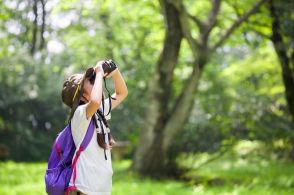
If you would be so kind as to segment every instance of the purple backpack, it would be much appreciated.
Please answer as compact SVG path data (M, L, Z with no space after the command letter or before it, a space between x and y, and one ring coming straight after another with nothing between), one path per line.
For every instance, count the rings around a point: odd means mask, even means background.
M45 177L46 191L49 195L61 195L68 194L68 192L72 190L76 190L75 182L76 178L76 163L82 151L86 149L94 133L94 127L93 120L91 120L85 136L77 151L73 139L71 129L71 125L69 124L60 132L55 141L53 145L50 157L48 163L48 167L46 171ZM73 173L73 186L69 186L70 178Z

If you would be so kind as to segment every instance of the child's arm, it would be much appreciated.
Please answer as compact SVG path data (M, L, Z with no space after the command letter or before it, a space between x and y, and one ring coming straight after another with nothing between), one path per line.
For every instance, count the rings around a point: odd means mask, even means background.
M89 101L86 106L86 115L87 119L88 119L93 116L95 112L99 109L102 99L102 81L104 73L102 66L103 61L99 61L101 62L98 62L94 69L96 74L96 78L90 95Z
M111 96L116 99L112 99L111 104L112 102L112 109L113 109L119 105L127 96L128 94L128 90L125 82L123 77L118 69L114 70L109 76L111 76L114 82L115 89L115 93Z

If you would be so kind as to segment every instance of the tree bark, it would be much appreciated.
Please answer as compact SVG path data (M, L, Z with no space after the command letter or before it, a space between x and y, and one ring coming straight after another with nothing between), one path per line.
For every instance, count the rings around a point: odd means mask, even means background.
M288 107L289 112L292 118L292 121L294 121L294 80L292 72L290 65L291 60L291 56L288 57L287 52L286 46L283 40L282 32L278 14L274 4L272 0L270 0L269 4L269 8L272 19L272 34L271 39L274 45L275 50L279 59L282 71L282 77L285 88L285 95Z
M173 71L177 62L181 43L183 37L179 20L178 11L167 0L163 0L161 3L165 18L166 31L163 50L162 51L156 66L156 70L152 79L150 79L150 105L147 110L146 126L142 131L141 135L134 159L133 165L133 169L143 174L158 177L166 170L165 164L167 165L166 158L166 154L163 150L164 128L169 118L169 111L168 104L171 93L171 86L173 74Z

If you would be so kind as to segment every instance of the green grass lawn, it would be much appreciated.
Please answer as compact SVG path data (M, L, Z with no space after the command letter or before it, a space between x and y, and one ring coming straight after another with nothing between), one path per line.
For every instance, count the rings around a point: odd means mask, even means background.
M241 141L230 151L221 155L220 157L199 168L199 165L211 158L211 154L204 153L196 155L183 155L179 158L181 166L188 168L193 168L186 175L193 186L193 194L202 195L257 195L294 195L294 163L281 159L274 152L265 151L262 145L257 142Z
M198 169L190 171L187 175L190 180L191 186L193 183L193 193L199 195L220 195L258 195L294 195L294 164L289 162L267 161L262 160L257 162L252 161L248 161L245 159L238 159L223 157Z
M168 180L164 181L155 181L147 178L143 178L127 170L130 165L130 161L126 160L122 161L113 163L114 172L115 172L113 179L113 195L148 195L152 194L161 195L167 194L172 195L180 195L178 194L188 195L192 194L193 187L181 182L172 181ZM44 178L44 172L46 167L46 163L17 163L9 161L11 162L0 163L0 195L45 195Z
M185 156L181 164L187 167L195 167L185 176L191 180L184 182L169 180L154 180L140 176L132 172L128 171L131 161L125 160L113 163L114 172L113 183L113 195L199 195L211 195L209 194L218 195L279 195L294 194L294 163L272 160L267 160L263 157L253 156L255 157L243 156L239 156L231 153L222 156L222 157L203 166L199 169L195 168L210 155L205 154L194 156ZM17 163L9 161L0 163L0 195L39 195L46 194L44 188L44 172L46 167L46 163Z

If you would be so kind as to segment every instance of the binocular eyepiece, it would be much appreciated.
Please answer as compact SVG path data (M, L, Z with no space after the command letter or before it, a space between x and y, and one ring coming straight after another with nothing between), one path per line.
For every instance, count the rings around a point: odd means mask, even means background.
M117 66L114 62L113 60L106 60L102 65L102 66L104 73L106 73L107 76L109 74L117 68ZM89 75L89 79L91 84L95 84L94 83L96 77L96 74L93 68L93 72Z
M117 68L117 66L114 62L113 60L109 60L105 61L102 65L102 69L103 68L105 74L106 72L107 76L109 74Z

